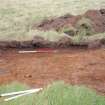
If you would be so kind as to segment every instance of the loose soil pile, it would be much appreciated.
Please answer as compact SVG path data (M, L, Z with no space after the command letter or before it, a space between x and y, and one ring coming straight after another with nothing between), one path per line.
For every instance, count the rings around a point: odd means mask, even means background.
M75 16L68 14L67 15L56 18L48 19L50 20L45 20L40 23L34 26L38 28L38 29L45 30L55 29L55 30L59 28L63 27L67 25L70 26L68 25L73 26L75 27L77 22L79 21L77 20L79 20L83 17L90 19L93 23L92 22L93 28L96 30L94 31L98 33L105 32L105 9L100 9L102 10L90 10L85 13L86 14Z
M92 28L95 32L96 33L100 33L105 32L105 9L100 9L102 10L90 10L85 13L86 14L76 16L70 15L68 14L64 16L56 18L52 18L52 19L45 20L39 23L34 25L33 28L33 29L44 30L44 31L53 30L57 31L61 29L66 26L69 27L73 27L75 28L78 21L82 19L81 18L85 17L86 18L87 18L92 21ZM0 48L30 48L49 47L57 48L64 47L70 47L72 45L72 41L71 39L66 37L65 39L65 37L61 39L57 42L52 42L48 40L44 40L43 38L39 37L34 37L32 40L28 41L8 41L10 42L6 41L0 41ZM105 40L103 40L99 42L100 41L95 40L95 42L89 43L86 43L87 46L89 44L89 48L91 44L91 47L101 46L99 45L103 44L103 41L104 41L105 44ZM69 32L70 33L73 34L73 32ZM67 35L68 33L68 32L66 32ZM85 45L84 42L83 45ZM96 43L98 42L99 44Z
M5 83L6 83L17 80L16 81L24 82L32 86L39 87L44 86L52 82L53 81L59 80L63 80L68 83L73 84L82 84L95 89L100 92L105 93L105 52L104 48L99 49L95 50L83 49L78 49L73 47L72 49L68 50L59 50L59 52L55 53L42 53L24 54L20 54L19 55L18 50L12 50L0 51L0 84Z

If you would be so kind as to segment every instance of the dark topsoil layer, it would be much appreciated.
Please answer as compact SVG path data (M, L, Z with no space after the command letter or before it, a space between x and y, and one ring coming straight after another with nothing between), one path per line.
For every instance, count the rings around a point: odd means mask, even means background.
M66 25L70 25L74 27L75 27L76 24L78 20L82 18L83 17L89 18L93 23L92 22L92 26L96 33L98 33L105 32L105 9L100 9L102 10L90 10L85 13L86 14L74 16L69 14L66 15L61 17L54 18L47 20L43 20L43 21L39 23L34 25L33 28L37 28L37 29L46 31L52 29L56 30L56 29L64 27ZM38 37L34 37L33 40L29 41L25 41L19 42L21 41L0 41L0 48L30 48L35 47L33 48L37 47L35 48L44 47L70 47L71 43L70 44L70 39L64 38L61 39L57 42L50 42L47 40L42 39L44 38ZM93 42L93 46L96 45L95 47L97 46L97 42L95 42L95 45Z

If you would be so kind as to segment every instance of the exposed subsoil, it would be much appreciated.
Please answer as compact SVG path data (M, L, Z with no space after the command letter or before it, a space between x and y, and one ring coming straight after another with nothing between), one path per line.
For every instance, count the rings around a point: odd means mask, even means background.
M78 84L78 85L82 84L95 89L100 92L105 93L105 50L104 48L91 50L92 49L78 48L70 48L72 49L59 50L55 53L34 53L20 54L18 53L19 49L15 50L10 49L3 51L2 49L0 52L0 84L7 83L13 81L18 81L26 83L32 86L39 87L45 86L53 81L60 80L62 80L68 83L73 84Z

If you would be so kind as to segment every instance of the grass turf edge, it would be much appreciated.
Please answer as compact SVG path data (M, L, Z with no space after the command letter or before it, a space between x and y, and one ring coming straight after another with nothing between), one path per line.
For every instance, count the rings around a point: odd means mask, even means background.
M65 83L61 81L56 81L58 82L55 82L51 84L44 88L45 89L37 94L33 94L19 98L15 100L7 102L2 102L2 100L0 100L0 105L105 105L105 97L100 95L98 95L96 91L91 89L84 86L80 86L74 85L74 86L67 84L65 84ZM16 83L12 83L7 85L0 86L0 93L15 91L24 90L24 89L28 89L30 88L26 85L24 85L20 83L14 82Z

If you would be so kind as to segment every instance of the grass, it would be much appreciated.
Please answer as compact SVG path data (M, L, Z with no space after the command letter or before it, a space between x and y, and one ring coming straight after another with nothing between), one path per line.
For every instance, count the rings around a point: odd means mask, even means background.
M62 37L69 37L69 36L63 33L59 33L53 30L48 31L44 31L34 30L33 33L36 33L32 35L35 36L39 36L43 38L45 39L43 40L47 40L50 41L55 42L59 41Z
M63 82L56 82L50 85L45 88L44 89L43 91L37 94L34 94L22 97L23 98L19 98L15 100L7 102L1 102L0 105L105 105L105 96L98 95L94 90L87 88L83 86L71 86L67 84L66 84ZM27 86L24 87L24 85L17 83L19 84L13 83L12 84L3 86L0 87L0 93L12 91L27 89Z
M76 44L77 45L86 45L91 42L93 42L99 40L100 41L105 40L105 33L98 33L100 34L95 34L91 36L79 36L79 35L72 37L71 38L74 45Z
M77 32L78 35L83 36L90 36L96 33L95 32L95 31L92 26L93 22L89 19L84 17L83 18L79 20L76 24Z
M98 9L102 7L105 7L105 1L103 0L68 0L0 0L1 4L0 2L0 40L27 40L32 39L32 31L33 33L32 27L34 24L35 23L46 18L51 17L55 17L61 16L67 13L69 13L74 14L74 15L83 13L89 9Z
M59 34L64 33L69 35L70 36L74 36L76 33L76 29L72 26L63 26L65 27L61 27L60 29L57 29L57 31Z

